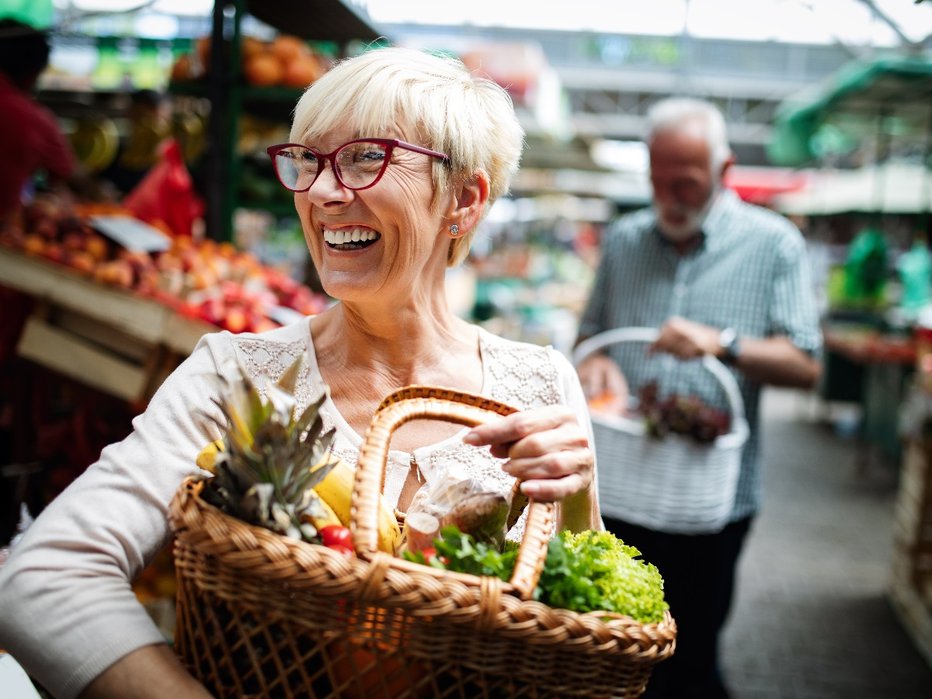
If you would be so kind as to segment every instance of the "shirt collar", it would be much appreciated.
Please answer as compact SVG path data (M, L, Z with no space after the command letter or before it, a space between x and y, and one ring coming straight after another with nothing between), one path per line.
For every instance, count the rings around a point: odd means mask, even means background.
M715 236L715 231L722 230L724 221L730 214L738 202L738 198L733 190L723 187L718 193L716 199L711 208L703 224L703 231L706 236Z

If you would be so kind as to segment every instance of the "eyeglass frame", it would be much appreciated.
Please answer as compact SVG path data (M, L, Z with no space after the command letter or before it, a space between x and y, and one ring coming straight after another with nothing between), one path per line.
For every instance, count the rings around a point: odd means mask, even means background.
M324 170L324 160L329 162L335 178L342 186L353 191L361 191L375 186L380 180L390 164L394 148L401 148L439 159L446 163L450 163L450 157L446 154L396 139L374 138L359 138L346 142L330 153L321 153L312 148L302 144L286 143L269 146L266 150L272 162L276 177L283 186L291 192L300 193L309 191ZM355 143L368 143L383 144L386 148L386 156L380 169L373 182L361 187L354 187L347 184L342 178L336 163L336 155L345 148ZM295 189L285 184L279 172L276 157L280 152L289 148L301 148L314 154L318 164L317 172L307 187L299 189Z

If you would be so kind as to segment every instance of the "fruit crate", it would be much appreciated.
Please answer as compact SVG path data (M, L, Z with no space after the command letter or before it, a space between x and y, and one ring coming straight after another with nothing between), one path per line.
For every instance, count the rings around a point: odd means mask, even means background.
M895 609L904 627L913 639L920 653L932 664L932 437L908 441L903 460L895 509L894 541L890 595Z
M127 291L102 286L62 267L21 253L0 249L0 277L4 285L32 296L36 302L34 311L27 320L16 349L20 356L121 399L132 401L146 401L177 363L188 355L203 334L218 329L210 324L181 316L172 309L156 301L139 297Z

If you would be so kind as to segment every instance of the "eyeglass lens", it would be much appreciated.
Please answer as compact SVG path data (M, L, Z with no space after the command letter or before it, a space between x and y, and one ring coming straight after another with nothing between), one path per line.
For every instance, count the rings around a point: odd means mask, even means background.
M369 186L378 178L386 163L389 146L374 142L362 141L347 144L340 148L330 160L335 167L338 179L348 188L356 189ZM282 183L290 189L299 191L309 189L323 168L323 161L327 158L311 150L295 146L280 150L275 157L275 166Z

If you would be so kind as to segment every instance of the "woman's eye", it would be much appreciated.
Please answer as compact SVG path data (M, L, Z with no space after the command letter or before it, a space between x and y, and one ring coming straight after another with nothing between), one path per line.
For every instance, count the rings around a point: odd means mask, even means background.
M357 159L361 160L380 161L384 159L385 154L383 150L379 150L366 150L361 152L357 157Z

